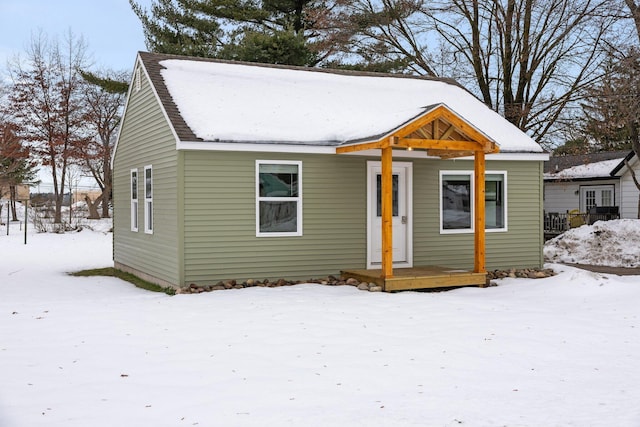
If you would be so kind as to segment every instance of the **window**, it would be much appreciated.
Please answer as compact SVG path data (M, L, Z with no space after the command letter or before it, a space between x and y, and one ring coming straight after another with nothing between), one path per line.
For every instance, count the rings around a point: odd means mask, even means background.
M131 190L131 231L138 232L138 173L137 169L132 169L130 174Z
M580 208L581 212L589 212L589 210L595 207L615 206L614 185L606 184L607 185L589 186L580 186Z
M256 192L257 196L256 209L256 236L302 236L302 225L301 172L302 164L298 161L256 161Z
M145 227L145 233L153 234L153 187L152 166L149 165L144 167L144 179L145 213L144 225Z
M440 175L441 203L441 233L461 233L473 231L474 227L473 219L474 195L472 172L448 171L441 171ZM486 172L485 177L485 229L491 231L506 231L507 227L506 206L506 172Z

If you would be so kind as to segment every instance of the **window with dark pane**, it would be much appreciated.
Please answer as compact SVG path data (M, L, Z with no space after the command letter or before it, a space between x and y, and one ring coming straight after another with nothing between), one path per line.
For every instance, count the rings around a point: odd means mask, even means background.
M396 218L398 215L398 196L399 176L395 173L392 177L392 215ZM381 179L381 175L377 173L376 177L377 195L377 216L381 218L381 186L382 188Z

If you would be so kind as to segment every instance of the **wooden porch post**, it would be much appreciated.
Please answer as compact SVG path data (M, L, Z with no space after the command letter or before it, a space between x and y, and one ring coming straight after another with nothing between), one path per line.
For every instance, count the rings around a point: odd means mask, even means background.
M381 160L381 205L382 227L382 272L381 274L383 279L393 277L393 251L392 228L393 199L392 196L392 148L391 144L385 144L382 149Z
M485 155L484 151L475 151L474 158L474 183L475 193L474 191L475 203L474 207L475 213L474 254L474 272L483 274L486 270L485 261L485 214Z

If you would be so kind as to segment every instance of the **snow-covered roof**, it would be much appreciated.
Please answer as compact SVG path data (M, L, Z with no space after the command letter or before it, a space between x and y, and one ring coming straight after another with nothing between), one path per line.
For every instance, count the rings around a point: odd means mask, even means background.
M355 141L374 140L404 125L438 105L444 105L500 146L500 152L542 152L541 146L453 81L383 74L363 73L228 62L206 59L154 54L141 52L140 57L165 107L181 141L202 141L260 143L276 143L335 146Z
M620 163L621 159L610 159L571 167L552 173L550 172L544 173L544 179L566 179L595 178L610 177L611 171Z

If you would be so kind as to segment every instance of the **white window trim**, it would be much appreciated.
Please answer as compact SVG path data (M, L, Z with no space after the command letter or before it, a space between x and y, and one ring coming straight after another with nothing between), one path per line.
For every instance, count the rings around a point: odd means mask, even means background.
M138 232L138 220L139 198L139 187L140 183L138 173L138 169L130 169L130 190L131 210L130 208L131 231ZM136 194L134 199L133 188L133 176L135 172L136 178Z
M256 223L256 237L291 237L303 235L302 214L303 211L302 206L302 161L278 160L256 160L255 179L255 189L256 209L255 213ZM271 164L294 165L298 166L298 197L260 197L260 176L260 165ZM271 201L297 201L297 230L294 232L260 232L260 201L268 202Z
M145 233L149 234L153 234L154 223L153 212L153 194L154 190L153 177L153 170L152 165L148 165L144 167L143 181L144 195L144 229ZM146 176L147 170L151 170L151 197L148 197L147 193ZM149 213L152 219L151 224L149 224Z
M600 184L596 185L579 185L579 208L580 212L587 212L588 210L586 207L586 196L585 192L589 190L612 190L612 200L613 206L616 206L616 195L615 184Z
M439 170L439 220L440 234L469 234L475 232L475 191L474 172L462 170ZM442 227L443 223L442 198L443 198L442 189L442 185L443 175L450 175L469 176L471 190L470 201L471 227L468 229L445 229ZM487 229L485 225L485 233L508 232L508 195L507 171L503 170L493 171L495 170L487 170L484 175L503 175L504 189L503 199L504 207L504 228Z

